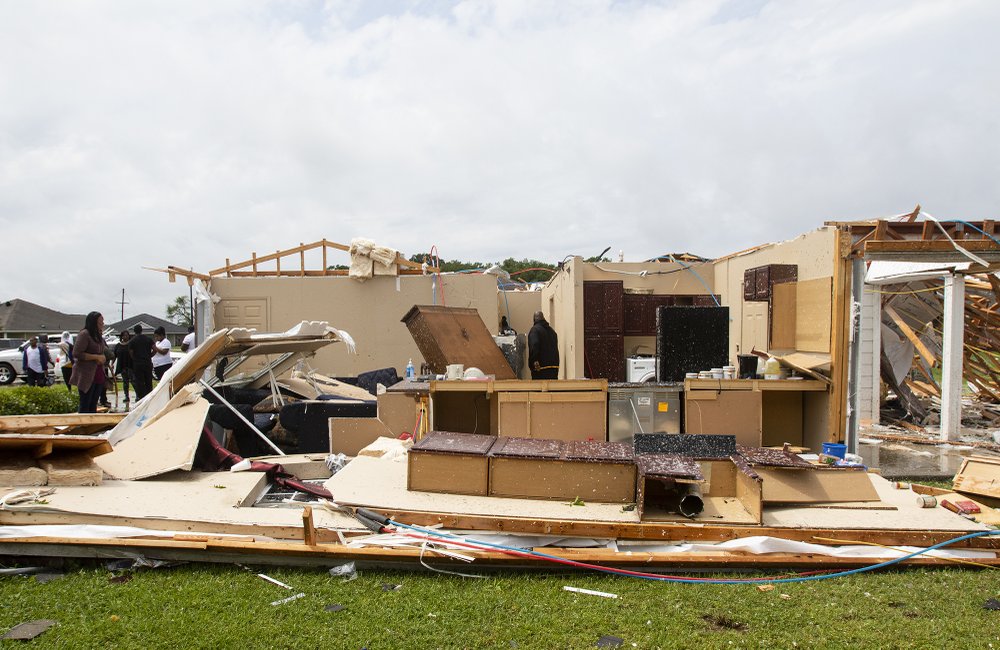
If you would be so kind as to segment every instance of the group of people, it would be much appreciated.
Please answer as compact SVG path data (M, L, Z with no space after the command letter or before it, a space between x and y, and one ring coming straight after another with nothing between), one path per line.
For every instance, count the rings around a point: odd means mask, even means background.
M104 324L103 315L95 311L86 316L84 328L77 335L75 341L68 341L64 333L64 340L69 347L65 351L70 362L69 371L63 370L67 386L76 386L80 394L79 413L94 413L99 403L108 407L106 395L107 385L111 378L118 376L122 378L126 406L130 403L129 394L130 383L138 402L152 390L153 377L160 381L172 365L171 345L163 326L155 328L152 339L144 334L142 324L136 324L131 333L125 330L120 333L118 343L110 350L103 336ZM194 328L190 327L181 349L185 351L194 345Z

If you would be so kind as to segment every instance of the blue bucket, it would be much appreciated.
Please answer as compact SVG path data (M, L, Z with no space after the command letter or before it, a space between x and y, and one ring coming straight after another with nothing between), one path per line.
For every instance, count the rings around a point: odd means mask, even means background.
M836 443L822 443L822 453L832 456L835 456L841 459L845 459L846 449L846 444Z

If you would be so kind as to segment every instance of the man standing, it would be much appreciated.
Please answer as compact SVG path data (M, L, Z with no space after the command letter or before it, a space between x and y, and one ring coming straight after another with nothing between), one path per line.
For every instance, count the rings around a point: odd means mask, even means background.
M22 359L23 368L27 376L26 383L30 386L47 386L47 382L46 375L48 367L51 363L46 344L39 345L38 337L32 337L23 352Z
M152 389L152 356L154 352L153 341L142 333L142 324L136 324L133 329L134 335L128 343L128 350L132 361L133 383L136 394L136 401L142 400Z
M532 379L558 379L559 365L558 339L556 334L544 317L542 311L535 311L533 318L534 323L528 334L529 363Z
M122 379L124 392L124 403L127 411L130 403L129 391L131 382L134 388L135 384L133 377L132 360L127 347L131 337L129 330L123 330L119 336L119 342L114 346L115 367L114 371L116 375L120 375Z
M194 326L188 326L188 332L182 340L181 347L181 352L189 352L196 347L196 338Z

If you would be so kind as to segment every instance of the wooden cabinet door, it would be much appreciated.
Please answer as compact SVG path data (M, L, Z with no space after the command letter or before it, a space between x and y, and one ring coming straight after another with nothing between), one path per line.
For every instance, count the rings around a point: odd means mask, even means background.
M614 334L619 335L623 334L624 318L624 290L622 281L586 281L584 285L584 332L592 334Z
M625 378L624 345L624 338L620 335L584 335L584 362L585 378L604 378L611 382L623 382Z

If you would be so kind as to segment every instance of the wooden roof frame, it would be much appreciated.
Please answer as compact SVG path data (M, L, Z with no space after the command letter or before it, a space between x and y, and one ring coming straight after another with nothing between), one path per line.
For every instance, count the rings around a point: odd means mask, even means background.
M324 239L307 244L301 243L296 247L258 257L256 252L252 252L250 259L234 263L227 258L224 266L212 270L207 273L199 273L171 265L164 269L148 269L167 273L169 282L175 282L178 275L185 278L190 286L196 280L209 281L215 277L308 277L347 276L349 271L342 269L328 269L327 253L329 249L346 252L350 251L350 246ZM395 262L400 267L399 274L404 275L421 275L425 273L438 273L440 268L410 261L397 252ZM322 250L322 269L306 269L305 252L317 249ZM282 270L281 259L297 255L299 259L298 268ZM257 265L275 262L275 269L260 270Z

